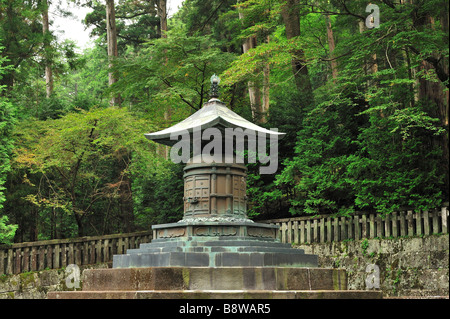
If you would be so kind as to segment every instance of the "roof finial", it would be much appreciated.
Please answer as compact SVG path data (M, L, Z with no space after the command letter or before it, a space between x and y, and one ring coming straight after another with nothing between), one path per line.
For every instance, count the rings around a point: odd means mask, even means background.
M210 98L218 98L219 96L219 90L220 78L215 74L213 74L210 79L211 83L210 94Z

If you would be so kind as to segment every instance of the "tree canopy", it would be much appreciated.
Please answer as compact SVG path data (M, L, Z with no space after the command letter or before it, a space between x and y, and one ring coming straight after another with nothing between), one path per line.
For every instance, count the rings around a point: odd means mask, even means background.
M287 136L279 142L279 169L274 175L259 175L258 164L248 164L247 193L250 217L257 219L313 214L345 215L360 210L376 211L385 214L401 209L432 209L449 200L448 102L449 98L449 55L448 0L379 0L370 2L359 0L186 0L175 15L167 17L167 0L70 0L75 6L92 8L83 20L96 39L90 48L80 50L75 42L58 40L49 11L70 16L64 0L0 0L0 243L126 232L147 229L153 224L178 221L183 213L183 166L169 161L167 149L145 139L143 134L173 125L199 109L208 100L209 80L214 73L221 77L221 100L243 117L267 128L277 128Z

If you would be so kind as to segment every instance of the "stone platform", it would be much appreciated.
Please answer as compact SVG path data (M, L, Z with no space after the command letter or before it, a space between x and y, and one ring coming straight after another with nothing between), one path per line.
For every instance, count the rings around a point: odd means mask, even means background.
M245 267L284 266L307 267L317 267L317 256L304 253L302 249L293 249L290 244L282 243L276 238L278 227L273 225L249 222L212 222L176 223L153 226L154 238L151 243L141 244L139 249L129 249L126 254L113 256L113 268L146 267Z
M341 269L307 268L277 267L221 267L217 268L205 267L153 267L149 268L95 269L83 271L83 291L55 292L48 292L48 299L377 299L382 297L381 292L377 291L347 291L347 277L345 271Z

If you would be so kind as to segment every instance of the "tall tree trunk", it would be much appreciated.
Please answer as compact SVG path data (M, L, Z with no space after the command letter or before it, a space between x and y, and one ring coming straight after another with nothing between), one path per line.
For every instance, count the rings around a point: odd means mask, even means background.
M113 60L118 57L117 37L117 33L115 17L115 7L114 0L106 0L106 13L107 35L107 48L109 63L108 67L111 69L113 64ZM111 70L108 74L109 82L109 86L113 85L117 80L114 75L114 74ZM120 97L115 96L111 98L110 103L111 106L116 106L120 104Z
M262 88L263 92L260 118L259 119L259 123L266 123L267 121L267 117L269 112L270 96L270 66L267 62L263 68L263 86ZM270 36L267 36L267 42L268 44L270 40Z
M338 69L337 62L334 58L335 42L333 32L331 25L331 21L329 15L325 15L327 31L327 36L329 48L329 50L331 62L332 78L334 83L335 83L338 75Z
M168 29L167 24L167 0L157 0L157 13L160 19L160 26L161 38L167 38L167 34L166 34Z
M261 91L259 87L256 82L252 81L248 81L248 91L251 111L253 120L257 123L261 123L262 119L263 111L263 107L261 103ZM244 40L243 45L243 53L246 54L251 48L256 48L257 44L257 40L255 35ZM239 11L239 19L242 20L245 18L243 12Z
M160 38L167 38L168 25L167 24L167 0L156 0L157 10L157 14L160 19ZM160 155L166 159L169 159L170 149L168 146L160 145L158 146ZM172 113L170 105L167 105L164 114L164 119L166 123L170 123L171 119ZM166 61L167 64L167 58Z
M49 56L50 45L49 18L48 11L49 5L47 0L43 0L43 11L42 15L43 25L44 47L45 72L46 86L46 97L48 98L52 95L54 86L53 81L53 77L51 64L51 60Z
M259 121L261 123L266 123L269 110L270 86L270 69L269 64L266 64L263 69L263 91L262 104L261 115Z
M307 66L304 57L304 52L302 49L298 49L291 52L292 56L291 63L296 85L301 94L304 99L304 102L308 104L314 102L311 83ZM287 0L285 5L282 8L281 14L286 28L286 36L288 40L300 36L300 17L299 6L300 0Z

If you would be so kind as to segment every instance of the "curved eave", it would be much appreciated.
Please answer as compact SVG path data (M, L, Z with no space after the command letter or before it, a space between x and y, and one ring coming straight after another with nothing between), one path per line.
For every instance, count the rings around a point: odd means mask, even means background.
M245 131L247 129L253 130L258 134L263 133L269 135L277 135L280 139L286 134L266 129L248 121L227 108L224 103L217 100L213 100L207 103L206 103L204 107L189 117L173 126L157 132L144 134L146 138L165 145L171 146L178 142L178 136L184 133L188 132L192 138L193 131L200 128L202 131L205 129L214 127L219 128L222 132L226 128L241 128ZM171 140L170 136L174 136L177 140Z

